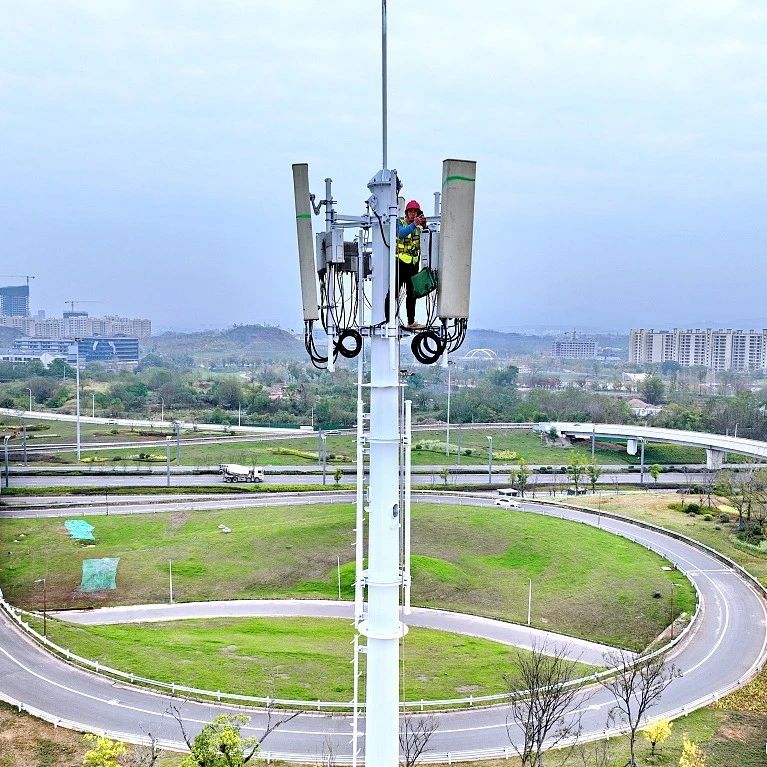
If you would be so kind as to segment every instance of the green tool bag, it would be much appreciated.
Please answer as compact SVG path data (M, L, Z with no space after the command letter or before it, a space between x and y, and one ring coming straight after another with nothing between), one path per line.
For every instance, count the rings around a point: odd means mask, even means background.
M411 280L415 297L420 298L424 297L437 289L437 276L435 271L428 267L425 267L412 277Z

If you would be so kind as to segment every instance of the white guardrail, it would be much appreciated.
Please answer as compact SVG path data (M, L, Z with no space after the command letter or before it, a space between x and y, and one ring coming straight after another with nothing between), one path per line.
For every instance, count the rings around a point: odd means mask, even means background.
M21 611L9 604L0 592L0 606L19 627L34 640L68 662L108 677L117 678L134 685L170 690L172 695L183 694L208 699L312 710L342 710L353 707L351 703L295 700L240 695L197 689L151 679L120 671L79 656L49 640L34 629L23 619ZM537 504L559 508L568 508L597 516L609 518L668 535L706 552L725 564L751 585L763 598L767 598L767 588L744 568L725 555L689 537L654 524L587 507L536 500ZM104 731L85 724L63 719L15 700L0 692L0 699L23 711L60 727L82 732L92 732L137 745L149 745L149 739L130 734ZM673 719L686 715L721 698L742 686L763 668L765 659L763 654L746 674L721 688L674 710L664 712L662 718ZM509 758L516 755L514 748L510 747L479 750L423 753L420 759L422 763L452 763L497 758ZM423 711L428 708L501 704L509 698L509 693L456 699L406 701L401 703L402 708ZM633 664L641 663L668 652L687 638L700 613L700 598L691 620L678 637L651 653L637 657ZM301 763L317 761L318 755L258 751L259 759ZM596 732L578 739L581 744L625 733L626 728L616 727ZM614 668L569 683L574 686L595 683L613 673ZM186 751L184 744L171 741L157 741L160 747L168 750ZM335 756L335 763L341 765L352 764L352 756ZM624 536L647 549L652 550L646 543ZM573 743L561 742L555 747L564 749Z
M25 613L7 602L0 591L0 606L19 628L36 642L67 662L100 675L125 682L132 685L169 691L172 696L181 695L198 700L245 704L254 704L266 707L280 707L296 710L352 711L354 707L354 702L288 699L244 695L196 688L157 680L117 669L81 656L55 643L34 629L24 618ZM460 698L401 701L400 706L403 711L414 710L423 712L427 709L444 709L504 704L511 698L512 693L499 693L482 696L471 696ZM653 652L637 657L634 662L646 661L668 652L684 640L699 615L700 601L689 623L677 637ZM576 687L599 682L615 673L615 668L570 681L565 687ZM364 711L366 703L358 703L358 709Z

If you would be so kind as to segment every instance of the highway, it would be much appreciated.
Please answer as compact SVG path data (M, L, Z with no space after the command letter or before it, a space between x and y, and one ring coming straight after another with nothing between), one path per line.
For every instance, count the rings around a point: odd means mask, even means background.
M745 680L763 664L767 647L767 614L763 600L750 585L716 557L684 541L616 519L570 509L524 503L525 511L560 516L571 520L599 526L614 533L627 536L671 559L695 584L702 605L697 624L673 653L673 662L684 675L670 684L659 705L652 710L652 716L674 716L706 704L739 680ZM138 739L150 732L180 747L179 724L168 714L169 697L117 683L74 668L38 649L3 614L0 618L0 694L45 712L47 717L75 721L94 730L104 730L127 739ZM466 760L501 755L508 746L505 706L438 713L439 728L430 742L426 761ZM349 758L350 721L346 716L305 712L273 733L262 749L276 758L312 761L320 757L327 742L331 742L339 763ZM603 688L595 688L580 694L577 703L587 736L598 737L604 729L612 700ZM187 702L180 709L188 731L194 732L219 713L236 711L236 707ZM253 718L248 733L257 734L264 728L264 713L245 710ZM301 498L301 502L349 500L350 493ZM442 498L437 494L424 494L422 500L460 502L454 497ZM493 502L482 498L465 498L461 502L483 505ZM274 504L278 499L259 499Z
M167 485L167 476L163 473L149 475L136 473L92 474L75 474L32 476L16 474L12 471L9 478L9 486L15 488L30 487L159 487ZM322 484L322 473L313 468L311 473L296 473L292 467L286 467L286 473L279 473L279 469L267 469L265 484L311 485ZM171 473L171 485L175 487L227 486L219 473L195 474L185 474ZM597 484L601 487L641 484L640 472L604 472ZM685 473L680 471L663 473L659 477L659 482L668 485L698 484L707 481L708 473ZM481 469L471 472L451 473L446 487L457 484L487 484L488 472ZM412 472L412 486L444 485L440 467L434 467L432 471ZM530 484L557 484L561 486L572 485L572 481L566 474L533 474L527 479ZM493 486L506 487L510 485L509 472L493 472ZM352 484L356 481L356 472L346 469L341 483ZM333 485L334 466L326 472L326 484ZM650 488L655 484L647 471L644 477L644 484ZM589 487L586 477L581 479L581 487Z

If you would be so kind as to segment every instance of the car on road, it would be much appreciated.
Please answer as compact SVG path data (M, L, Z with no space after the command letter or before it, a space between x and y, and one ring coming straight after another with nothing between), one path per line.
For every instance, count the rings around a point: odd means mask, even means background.
M521 508L521 505L519 501L513 498L509 497L502 497L495 500L495 505L504 508Z

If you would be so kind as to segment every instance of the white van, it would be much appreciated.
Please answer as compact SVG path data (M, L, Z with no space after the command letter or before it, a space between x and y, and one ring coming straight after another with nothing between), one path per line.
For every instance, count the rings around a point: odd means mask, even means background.
M519 501L513 498L507 496L499 498L495 501L495 505L499 507L506 508L521 508L521 505Z

